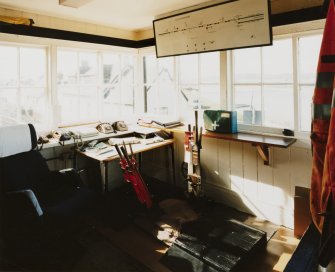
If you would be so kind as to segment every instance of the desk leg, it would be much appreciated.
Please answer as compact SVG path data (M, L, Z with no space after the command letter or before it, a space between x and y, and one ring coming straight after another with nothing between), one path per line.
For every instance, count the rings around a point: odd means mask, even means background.
M138 153L138 162L139 170L141 173L142 167L142 153L140 153L142 152Z
M107 193L108 191L108 162L100 162L101 177L102 181L102 192L103 192Z
M73 152L73 156L72 165L73 169L77 169L77 153L75 149Z
M173 180L173 184L176 185L176 180L175 165L174 147L174 144L170 144L172 145L169 145L171 152L171 158L172 168L173 178L172 176Z

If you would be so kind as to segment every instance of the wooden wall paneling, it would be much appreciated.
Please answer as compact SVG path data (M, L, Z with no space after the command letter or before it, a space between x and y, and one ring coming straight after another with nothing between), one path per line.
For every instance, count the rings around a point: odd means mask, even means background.
M220 187L231 188L231 181L230 176L231 172L230 159L230 142L228 141L222 140L218 140L218 146L217 144L218 150L218 157L219 169L218 184Z
M243 194L244 192L243 161L243 149L242 151L243 144L238 142L230 142L230 150L231 158L230 156L231 163L230 161L231 167L231 189L239 194Z
M259 155L257 156L258 174L258 199L263 202L270 204L274 203L273 202L273 170L272 165L273 161L272 152L272 148L269 149L270 157L270 165L264 165L264 161L262 159Z
M290 163L291 157L291 148L284 149L280 148L273 148L273 177L274 195L273 202L274 204L284 208L293 208L293 199L291 193L291 161Z
M176 179L177 185L181 185L181 186L186 188L186 182L181 172L181 166L184 160L184 133L180 133L176 132L174 134L175 142L174 147L175 159Z
M312 156L311 151L310 149L295 147L291 147L291 195L294 196L295 186L300 186L310 188L310 183L312 167Z
M202 138L202 147L200 161L201 159L201 177L203 182L207 182L213 184L218 184L219 179L219 175L218 150L218 140L216 139Z
M258 181L257 164L257 152L255 148L250 144L244 143L243 146L243 163L244 189L244 193L248 199L253 199L257 198Z

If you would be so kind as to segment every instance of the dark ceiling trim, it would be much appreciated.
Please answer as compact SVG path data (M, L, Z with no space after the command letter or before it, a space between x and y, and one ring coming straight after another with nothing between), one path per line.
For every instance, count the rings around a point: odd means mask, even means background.
M308 8L294 11L277 14L273 14L271 17L271 21L272 27L291 24L304 22L322 19L324 19L326 16L323 6L318 6L316 7Z
M132 40L110 37L96 35L62 30L39 27L20 25L14 25L0 24L0 32L4 33L21 35L39 37L57 39L92 43L123 47L132 48L136 49L155 45L155 39L153 38L136 41ZM271 23L272 27L316 20L326 18L325 9L321 6L310 8L294 11L271 15Z
M95 35L83 33L62 30L31 26L19 25L0 25L0 32L5 33L21 35L38 37L56 39L84 42L99 44L109 45L122 47L133 48L139 48L154 45L154 39L149 39L137 41L125 39Z

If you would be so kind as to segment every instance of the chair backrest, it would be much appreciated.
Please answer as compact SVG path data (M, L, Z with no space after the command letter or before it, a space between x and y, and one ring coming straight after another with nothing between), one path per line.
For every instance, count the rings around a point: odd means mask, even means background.
M3 192L7 192L28 189L32 189L36 195L38 197L43 195L48 187L48 182L50 179L50 171L44 159L39 151L35 150L37 143L37 138L35 128L30 124L26 125L0 127L0 156L1 190Z

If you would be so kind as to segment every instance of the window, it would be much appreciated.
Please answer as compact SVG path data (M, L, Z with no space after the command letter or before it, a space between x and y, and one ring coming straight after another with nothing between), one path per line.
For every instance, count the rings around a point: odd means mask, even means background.
M58 90L58 100L60 107L60 113L61 123L64 124L89 121L98 121L98 57L96 52L80 52L65 50L58 50L57 57L57 68Z
M238 123L244 125L252 125L253 129L256 127L279 128L281 129L285 128L308 132L310 130L312 94L314 89L315 78L321 38L321 34L309 35L298 35L287 38L275 39L272 46L256 48L241 49L232 51L232 75L233 109L237 111L238 117Z
M102 112L103 119L112 119L116 116L129 116L134 113L135 105L135 99L134 95L135 85L135 77L136 57L133 55L122 55L107 53L102 54L103 76L103 114Z
M148 54L143 56L143 71L144 93L144 112L153 115L175 115L176 109L175 91L174 66L174 57L161 58L157 59L154 54Z
M60 106L61 123L64 124L102 120L114 120L134 114L135 63L136 65L136 59L134 55L123 55L115 53L111 53L92 51L85 51L66 49L59 49L57 55L58 102Z
M213 108L216 109L220 108L220 52L210 52L212 53L207 53L187 55L178 57L178 89L180 93L181 100L179 106L183 111L180 113L183 120L192 120L193 116L193 110L196 109L201 109L200 110Z
M0 47L0 65L1 69L0 74L0 125L7 125L19 123L33 123L38 128L44 128L48 126L48 118L47 79L47 49L44 47L32 47L3 44Z

